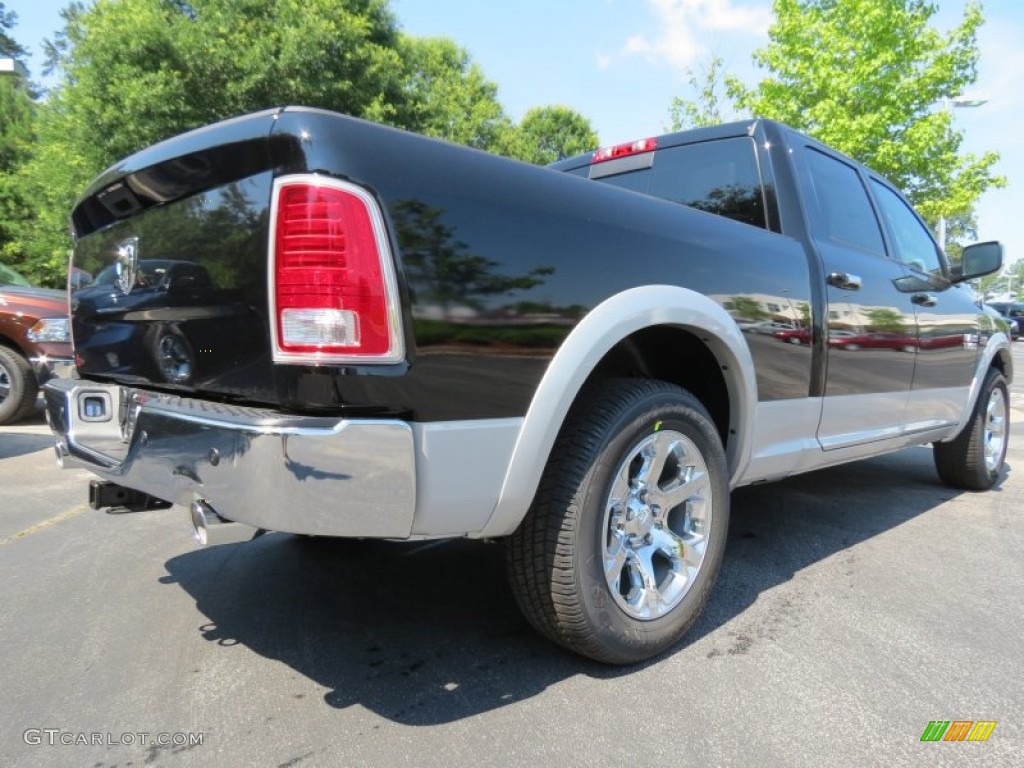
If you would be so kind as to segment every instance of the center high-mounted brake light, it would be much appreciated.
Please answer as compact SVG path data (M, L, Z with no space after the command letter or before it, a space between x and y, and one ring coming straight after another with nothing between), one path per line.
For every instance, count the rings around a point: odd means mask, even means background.
M364 190L347 182L311 175L283 177L275 182L272 200L270 258L271 329L275 362L305 364L366 363L395 362L403 358L396 283L383 220L373 198Z
M657 138L648 138L599 149L595 151L590 164L595 164L633 155L641 154L655 150L657 146Z

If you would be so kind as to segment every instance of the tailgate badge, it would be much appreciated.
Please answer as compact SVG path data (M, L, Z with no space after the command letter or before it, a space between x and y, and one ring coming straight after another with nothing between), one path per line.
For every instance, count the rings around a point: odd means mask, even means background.
M138 237L133 237L119 244L117 248L117 260L115 266L118 284L124 294L129 294L135 284L138 265Z

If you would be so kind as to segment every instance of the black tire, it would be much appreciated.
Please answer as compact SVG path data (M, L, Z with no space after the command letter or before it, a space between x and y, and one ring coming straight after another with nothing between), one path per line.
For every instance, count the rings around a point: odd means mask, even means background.
M33 413L38 392L38 384L29 362L16 351L0 345L0 424L10 424L22 419Z
M953 441L933 444L935 465L941 480L948 486L959 489L977 491L988 490L996 483L1002 471L1007 448L1010 428L1009 419L1009 396L1006 379L1000 371L993 367L987 374L969 423Z
M673 646L700 616L721 565L728 525L729 495L726 461L721 440L709 415L697 399L680 387L660 381L624 379L600 382L583 393L567 419L554 446L531 509L515 533L506 539L506 566L515 598L526 618L542 635L576 652L604 663L627 664L643 661ZM610 573L618 572L616 593L605 573L605 556L615 547L626 553L625 539L649 552L659 549L650 537L676 534L680 519L691 526L691 501L671 507L665 495L654 497L667 502L664 514L654 501L648 508L612 504L613 487L626 488L629 500L638 486L630 477L643 445L655 452L668 441L671 450L686 450L684 462L669 458L654 485L657 494L668 493L697 455L706 468L700 494L695 493L700 529L705 529L703 557L684 591L659 615L638 618L629 614L627 586L624 576L640 558L623 560L627 565L607 566ZM626 526L653 525L644 538L622 533L626 510L640 509ZM660 597L666 581L659 581L656 592ZM672 479L667 491L660 478ZM647 572L657 574L656 565Z

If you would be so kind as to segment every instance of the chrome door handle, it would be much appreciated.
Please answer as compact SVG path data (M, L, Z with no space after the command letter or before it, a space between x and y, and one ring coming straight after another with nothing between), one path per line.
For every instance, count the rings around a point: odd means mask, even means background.
M911 298L912 303L924 307L934 307L937 303L937 299L932 295L925 293L916 293Z
M833 272L827 276L827 283L831 286L845 290L859 290L862 285L862 280L860 276L854 275L849 273Z

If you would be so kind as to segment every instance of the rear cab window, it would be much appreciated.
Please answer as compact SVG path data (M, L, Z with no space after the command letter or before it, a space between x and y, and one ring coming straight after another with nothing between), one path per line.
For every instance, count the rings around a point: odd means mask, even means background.
M747 137L731 137L662 148L637 157L636 161L615 166L610 163L575 168L570 172L601 182L660 198L762 228L767 228L765 187L760 172L754 139Z

